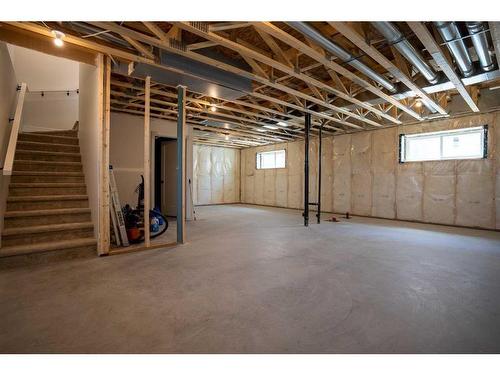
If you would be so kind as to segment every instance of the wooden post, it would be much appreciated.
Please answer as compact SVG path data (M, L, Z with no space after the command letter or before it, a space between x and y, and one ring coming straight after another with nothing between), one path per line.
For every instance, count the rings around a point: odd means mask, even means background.
M150 224L149 213L151 205L150 202L150 168L151 170L150 161L150 85L151 77L147 75L145 82L145 100L144 123L144 235L146 248L150 247Z
M110 243L110 206L109 201L110 197L109 188L109 153L110 131L110 93L111 71L111 59L100 54L98 57L99 81L98 106L100 135L101 143L99 146L100 170L100 187L99 210L99 223L98 246L98 251L99 255L105 255L109 253Z
M186 86L177 86L178 98L178 109L177 132L177 243L182 244L185 242L185 219L186 213L185 209L186 203L186 174L185 167L186 128L186 111L185 106Z

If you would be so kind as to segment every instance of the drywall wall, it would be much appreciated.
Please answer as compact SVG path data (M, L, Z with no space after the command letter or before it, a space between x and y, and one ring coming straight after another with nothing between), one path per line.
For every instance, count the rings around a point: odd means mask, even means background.
M235 203L240 202L240 151L236 149L195 144L193 147L193 197L195 205L199 205L229 203Z
M79 105L78 95L76 91L79 87L79 63L67 59L46 54L33 50L8 44L8 48L17 82L27 82L29 92L26 96L21 127L21 132L61 130L70 129L78 119ZM38 62L33 65L33 61Z
M322 210L331 212L396 219L421 221L432 223L478 227L492 229L500 229L500 156L497 150L500 139L500 111L488 114L472 115L463 117L324 138L322 153ZM303 208L303 141L244 149L241 153L242 202L293 208ZM477 160L456 160L399 164L398 159L399 135L485 125L489 125L488 158ZM285 169L255 170L255 152L279 149L287 149L287 164ZM310 145L310 200L315 203L317 192L317 139L313 138Z
M0 161L2 168L7 148L11 125L9 122L9 117L11 117L17 95L16 89L17 83L13 67L8 51L7 44L0 42Z
M110 123L110 162L113 167L120 199L122 205L129 204L134 207L137 205L137 193L135 193L135 189L140 182L140 177L143 172L144 134L144 118L141 116L132 115L124 113L112 112ZM163 137L176 138L177 134L177 123L172 121L165 120L152 117L150 122L151 136L151 202L155 202L154 195L154 172L155 168L154 161L154 143L155 137ZM188 156L192 154L192 144L191 127L188 126L188 130L186 140L186 178L191 180L193 175L192 158ZM186 220L192 219L192 210L189 186L186 180Z
M71 129L79 118L79 94L72 92L68 94L61 92L46 92L42 97L40 93L28 93L25 101L23 113L23 119L21 128L21 132L43 131L66 130Z
M47 54L33 50L13 45L8 45L8 47L15 73L18 82L26 82L31 91L60 91L75 90L79 88L79 63L71 60ZM36 64L32 63L36 61Z
M0 167L3 168L5 157L7 150L10 134L11 124L8 119L12 114L17 96L16 91L17 82L6 43L0 42ZM3 220L6 204L10 176L3 176L3 173L0 173L0 232L3 228Z
M102 80L100 76L101 72L100 65L94 66L81 63L79 69L80 85L79 106L79 111L81 115L79 122L79 138L80 150L91 212L95 236L98 237L99 219L99 199L100 163L102 151L99 145L101 144L100 121L101 114L99 108L100 93ZM102 64L102 58L97 60Z

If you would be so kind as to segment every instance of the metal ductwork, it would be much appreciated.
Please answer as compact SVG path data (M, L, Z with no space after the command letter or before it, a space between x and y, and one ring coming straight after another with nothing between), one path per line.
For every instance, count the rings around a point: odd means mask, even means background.
M371 22L381 35L392 44L401 54L432 84L438 83L438 76L425 60L405 38L398 29L389 22Z
M487 38L485 33L486 29L483 22L465 22L470 35L480 63L481 69L484 71L490 71L494 69L494 62L489 53L489 48Z
M473 74L473 64L469 53L458 28L455 22L435 22L438 31L442 38L447 44L448 49L453 56L463 76L468 77Z
M384 77L367 66L360 61L354 56L340 46L331 41L320 33L315 29L304 22L287 22L288 25L308 38L319 44L321 46L331 54L336 56L368 77L369 77L380 84L388 90L393 93L397 92L396 86Z

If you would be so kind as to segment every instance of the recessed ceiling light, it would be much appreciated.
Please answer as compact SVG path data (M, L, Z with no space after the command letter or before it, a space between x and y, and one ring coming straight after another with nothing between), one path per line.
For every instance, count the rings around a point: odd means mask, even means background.
M275 130L280 129L276 126L272 125L264 125L263 127L268 129Z

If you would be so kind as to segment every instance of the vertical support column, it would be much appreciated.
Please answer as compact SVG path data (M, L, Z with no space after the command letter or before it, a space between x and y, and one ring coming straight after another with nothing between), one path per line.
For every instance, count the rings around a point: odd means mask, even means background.
M109 57L100 54L98 57L98 67L99 71L98 86L98 111L100 132L99 136L101 141L99 147L98 157L100 163L99 167L100 171L100 192L98 200L99 202L99 216L98 251L99 255L105 255L109 253L110 243L110 203L109 180L109 154L110 132L110 92L111 70L111 61Z
M318 159L318 186L317 190L318 194L317 199L317 221L318 225L320 223L321 207L321 190L322 168L322 132L323 122L321 122L319 130L319 138Z
M186 205L186 176L185 163L186 159L185 155L186 139L186 111L185 106L186 86L177 85L178 101L177 139L177 205L177 243L182 244L185 242L185 219L186 213L185 209Z
M151 170L150 161L150 87L151 77L147 75L145 82L145 99L144 122L144 172L143 170L144 178L144 235L146 248L150 246L150 222L149 213L151 205L150 198L150 168Z
M305 117L305 122L304 151L304 214L303 212L304 220L304 226L308 226L309 218L309 137L311 122L311 114L306 112Z

